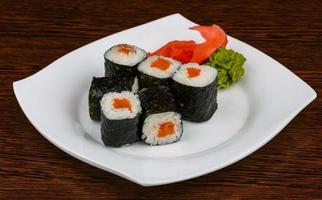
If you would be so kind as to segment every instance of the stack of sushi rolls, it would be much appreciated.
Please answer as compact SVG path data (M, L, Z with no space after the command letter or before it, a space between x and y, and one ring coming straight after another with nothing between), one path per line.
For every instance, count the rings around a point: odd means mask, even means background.
M89 110L90 118L95 121L101 121L101 110L100 101L104 94L111 92L131 91L131 92L135 93L139 90L138 81L136 77L138 64L146 58L147 54L144 50L140 48L133 45L125 44L120 44L113 46L104 53L105 63L105 77L93 77L90 88L89 93Z
M89 114L91 119L96 121L100 121L101 114L101 110L100 101L104 94L105 94L109 92L113 92L130 91L136 93L138 90L138 86L137 79L133 76L129 76L125 75L127 76L109 77L93 77L89 91L88 99L89 107Z
M178 110L181 114L183 119L195 122L200 122L209 120L217 109L217 70L209 66L205 65L200 65L196 63L188 63L181 66L174 74L172 78L171 89L175 97Z
M178 68L181 64L180 62L168 57L161 56L157 55L149 57L139 64L138 69L138 77L139 87L142 88L152 87L159 86L164 86L168 87L169 85L169 81L174 73Z
M89 110L90 118L95 121L100 121L101 127L101 134L102 140L106 146L119 147L129 144L141 139L146 143L152 145L160 145L172 143L177 141L181 138L183 131L182 119L194 122L201 122L209 120L217 109L217 70L207 65L200 65L196 63L192 63L182 64L178 61L168 57L156 55L148 57L146 52L142 49L133 45L125 44L119 44L110 48L104 53L105 65L105 77L98 78L94 77L91 84L89 94Z
M104 53L105 63L105 76L107 77L120 76L127 75L131 76L135 76L137 72L137 68L138 64L144 60L146 58L147 54L144 50L140 48L133 45L125 44L119 44L114 46L109 49Z
M100 102L101 108L101 132L102 140L106 146L119 147L132 143L138 140L138 131L141 108L140 101L138 95L128 91L123 91L121 92L109 92L105 94L102 98Z
M177 141L181 138L183 130L182 125L181 115L177 111L175 100L170 91L168 87L162 86L153 87L141 89L139 92L139 97L141 102L142 110L141 124L142 128L141 133L141 139L148 144L153 145L159 145L172 143Z

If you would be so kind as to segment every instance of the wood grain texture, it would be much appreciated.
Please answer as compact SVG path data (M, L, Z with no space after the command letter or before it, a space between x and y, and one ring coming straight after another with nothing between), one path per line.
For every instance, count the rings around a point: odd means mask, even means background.
M102 0L84 1L56 1L26 0L18 1L0 0L0 7L0 199L15 199L19 198L36 199L52 198L63 199L94 199L98 198L111 199L275 199L322 199L322 97L322 14L322 1L242 1L184 1L106 1ZM178 183L156 187L142 187L109 173L90 166L68 155L51 144L35 130L22 112L13 94L12 82L26 77L35 73L56 59L70 51L107 35L177 12L200 24L219 23L228 34L250 44L271 56L286 66L314 88L318 94L318 98L301 112L279 135L262 148L246 158L219 171L197 178Z

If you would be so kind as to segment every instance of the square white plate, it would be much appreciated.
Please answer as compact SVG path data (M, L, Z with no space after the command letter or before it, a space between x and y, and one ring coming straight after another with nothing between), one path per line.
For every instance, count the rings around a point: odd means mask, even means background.
M106 49L117 43L128 43L136 45L148 51L153 51L169 41L174 39L203 41L198 32L187 29L195 24L179 14L175 14L112 35L101 39L80 48L60 58L34 75L14 83L14 92L24 113L37 130L52 143L69 154L87 163L145 186L159 185L181 181L209 173L231 164L250 154L262 146L271 139L284 127L307 105L316 98L316 94L312 88L282 65L273 59L256 49L232 37L228 37L228 47L240 52L248 59L245 65L246 74L241 81L227 90L219 91L218 98L218 109L214 116L209 121L202 123L192 123L184 122L184 134L180 141L173 144L161 146L149 146L139 142L129 146L120 148L112 148L106 147L100 143L99 125L89 120L87 108L87 94L90 83L93 76L104 76L104 63L103 54Z

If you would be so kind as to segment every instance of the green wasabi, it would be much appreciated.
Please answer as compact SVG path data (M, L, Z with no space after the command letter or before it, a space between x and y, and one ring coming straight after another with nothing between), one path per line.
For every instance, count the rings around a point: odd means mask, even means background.
M218 73L217 81L218 85L217 87L220 89L228 88L230 86L235 82L236 82L244 75L245 71L243 64L245 63L246 59L242 54L234 51L230 49L220 48L217 51L211 55L207 64L217 69Z

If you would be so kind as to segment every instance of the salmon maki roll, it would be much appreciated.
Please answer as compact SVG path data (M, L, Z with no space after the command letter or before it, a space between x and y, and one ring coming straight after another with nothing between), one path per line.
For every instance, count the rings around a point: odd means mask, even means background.
M142 114L141 124L142 128L141 132L141 139L146 143L152 145L160 145L172 143L177 141L181 138L183 130L181 115L177 111L174 98L170 92L169 88L162 86L150 88L145 88L139 91L139 95L143 111Z
M124 75L135 76L137 72L137 68L138 64L146 58L147 54L144 50L136 46L127 44L119 44L114 46L109 49L104 53L105 63L105 76L108 77L122 76Z
M196 63L188 63L181 66L175 73L172 78L171 89L176 99L176 102L179 113L182 115L183 119L195 122L200 122L209 120L217 109L217 70L207 65L200 65Z
M161 56L157 55L149 57L138 65L138 77L139 87L141 88L145 88L159 86L164 86L168 87L169 85L169 81L171 77L181 64L180 62L168 57Z
M100 102L102 112L101 113L101 134L102 140L106 146L116 147L120 147L129 144L133 143L139 139L138 134L138 130L139 120L141 112L141 106L140 101L137 95L132 93L128 91L124 91L120 92L110 92L105 94L102 98Z
M130 76L121 76L119 77L93 77L89 91L88 99L89 115L92 120L96 121L100 121L101 114L101 110L100 101L104 94L108 93L109 92L113 92L130 91L136 93L138 90L138 82L136 77Z

